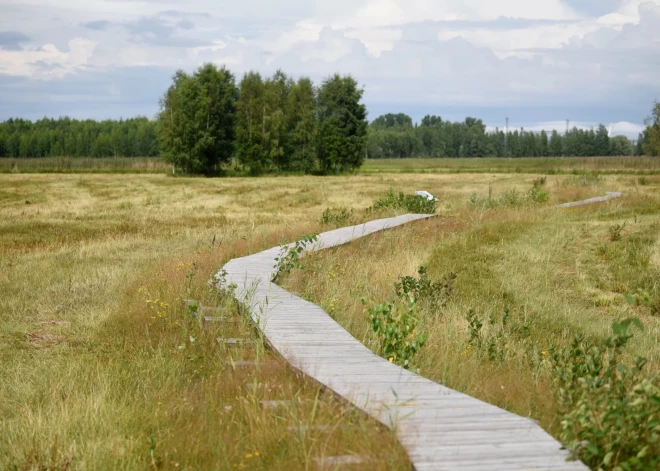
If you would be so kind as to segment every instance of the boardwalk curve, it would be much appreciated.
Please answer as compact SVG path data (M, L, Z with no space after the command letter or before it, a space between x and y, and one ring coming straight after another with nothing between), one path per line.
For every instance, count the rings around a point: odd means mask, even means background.
M274 273L275 258L280 254L280 246L253 255L232 260L223 267L223 283L237 285L236 296L249 310L254 321L262 331L269 344L294 367L336 393L396 432L417 471L470 470L496 471L531 470L587 470L581 462L566 462L568 453L533 420L521 417L431 381L382 359L353 337L318 306L295 296L270 281ZM433 216L425 215L406 215L335 230L321 234L317 243L310 251L334 247L373 233Z
M555 208L567 208L574 207L596 203L609 201L609 200L618 198L622 196L622 192L609 192L604 196L591 198L584 200L575 202L571 202L562 204L555 206Z

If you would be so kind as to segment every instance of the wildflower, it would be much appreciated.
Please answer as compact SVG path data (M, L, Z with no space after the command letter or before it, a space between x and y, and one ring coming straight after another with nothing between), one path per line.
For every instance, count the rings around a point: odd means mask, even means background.
M257 451L255 451L254 454L255 456L259 456L259 452Z
M541 353L543 356L547 355L547 352L546 351L542 351Z
M391 363L393 363L393 357L391 357L387 360Z
M245 459L251 459L253 456L253 454L249 453L248 452L245 456Z

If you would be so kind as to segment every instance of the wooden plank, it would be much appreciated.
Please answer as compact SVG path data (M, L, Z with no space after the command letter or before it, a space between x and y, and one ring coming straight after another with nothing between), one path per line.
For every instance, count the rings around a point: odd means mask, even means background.
M236 297L248 309L253 320L262 331L267 342L291 365L387 426L395 429L399 440L407 451L416 470L559 470L574 471L587 469L582 463L566 461L568 453L534 421L524 418L443 386L390 363L374 354L346 331L318 306L295 296L270 281L275 271L275 260L282 248L276 247L257 254L232 260L225 265L227 284L237 284ZM322 233L316 244L306 249L305 253L337 246L373 233L430 217L426 215L404 215Z
M582 201L572 202L556 205L555 208L568 208L597 203L609 201L609 200L618 198L622 196L622 192L608 192L605 196L590 198Z

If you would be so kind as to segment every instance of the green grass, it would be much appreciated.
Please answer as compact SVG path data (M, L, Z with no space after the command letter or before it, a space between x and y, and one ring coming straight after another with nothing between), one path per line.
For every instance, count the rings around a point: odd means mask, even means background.
M305 270L295 271L284 283L316 301L367 345L375 346L360 299L382 300L390 296L397 276L414 274L419 264L427 264L433 278L455 269L458 274L456 297L443 311L427 313L423 323L431 337L414 364L424 375L524 415L538 417L552 432L557 430L555 407L545 374L532 374L522 357L536 339L539 349L552 341L564 343L577 330L597 340L606 336L610 321L632 313L641 317L648 329L632 343L629 354L644 353L658 370L657 321L651 306L627 304L623 295L644 291L656 297L655 273L660 264L660 245L652 225L657 222L659 177L603 176L549 176L550 205L621 189L627 197L601 206L562 211L531 204L480 210L469 203L470 196L528 191L536 177L524 174L478 173L459 176L440 174L387 174L326 177L172 178L165 175L45 174L0 174L0 469L32 470L63 469L297 469L314 468L314 457L353 454L373 458L364 469L409 469L410 465L395 436L278 363L270 368L235 371L227 361L257 358L276 361L233 301L207 286L208 278L231 258L243 256L326 229L320 222L326 208L354 208L354 221L359 223L365 210L391 188L408 193L424 188L440 198L440 219L414 224L304 259ZM529 325L530 338L514 337L507 347L512 360L494 366L467 351L467 308L474 307L481 316L498 315L509 304L516 326ZM187 315L181 299L193 297L209 305L221 305L240 322L205 331ZM214 341L217 336L250 336L257 344L234 349L219 347ZM289 426L329 424L332 433L291 434ZM259 400L292 400L277 413L261 408ZM620 242L610 242L609 226L628 221ZM250 384L271 384L254 394Z
M631 317L639 317L646 329L637 333L625 352L628 363L637 355L648 358L647 373L660 373L660 282L660 180L653 176L645 186L638 186L636 180L624 177L603 177L591 187L594 194L617 188L626 196L612 202L568 210L557 210L545 205L525 203L518 206L476 207L462 196L443 199L438 218L362 239L344 247L315 254L304 260L305 268L284 280L285 287L320 305L360 340L377 352L380 345L371 328L362 298L369 305L394 298L393 283L402 276L415 275L419 265L427 266L431 279L441 279L451 272L458 274L454 296L445 308L420 310L422 329L429 339L412 364L422 375L517 413L537 419L547 430L559 437L561 416L551 388L552 379L546 357L552 345L568 346L576 333L584 334L587 340L599 345L611 334L611 323ZM550 177L548 187L553 203L571 198L586 189L570 177ZM472 345L466 316L471 309L483 320L483 346ZM627 222L620 241L611 241L610 226ZM649 299L649 303L630 304L626 297ZM501 326L507 311L509 324ZM494 196L503 192L495 187Z

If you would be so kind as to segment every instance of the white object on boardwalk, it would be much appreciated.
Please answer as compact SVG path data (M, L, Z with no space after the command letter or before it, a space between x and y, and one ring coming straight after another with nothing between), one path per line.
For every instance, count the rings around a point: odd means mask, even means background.
M227 285L234 283L238 286L235 292L237 298L249 308L252 317L269 343L293 366L391 428L396 427L397 437L406 450L416 471L468 470L501 471L528 470L587 470L581 462L567 462L568 453L533 420L519 416L446 387L403 369L376 355L353 337L318 306L295 296L270 281L276 269L273 265L282 248L276 247L257 254L232 260L224 266ZM373 233L430 217L426 215L405 215L323 233L311 251L333 247Z
M606 196L596 197L580 201L566 203L555 206L557 208L567 208L580 206L590 204L601 202L605 202L622 196L622 192L607 192Z

